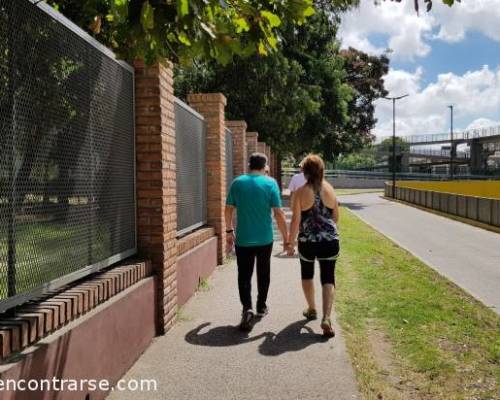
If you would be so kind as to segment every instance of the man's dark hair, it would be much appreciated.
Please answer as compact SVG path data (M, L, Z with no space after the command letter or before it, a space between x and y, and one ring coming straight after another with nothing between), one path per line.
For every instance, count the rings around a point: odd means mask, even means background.
M264 169L267 163L267 157L265 154L261 153L252 153L249 159L249 169L252 170L260 170Z

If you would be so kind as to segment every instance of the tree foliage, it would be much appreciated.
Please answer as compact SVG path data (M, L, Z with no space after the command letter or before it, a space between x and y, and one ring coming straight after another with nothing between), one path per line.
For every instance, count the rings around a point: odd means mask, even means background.
M349 121L339 130L339 135L343 144L340 150L344 153L349 152L362 147L371 143L373 139L371 132L377 121L374 115L375 109L374 103L377 99L387 96L388 93L384 86L384 81L383 77L388 73L389 65L389 60L386 55L376 56L370 55L352 48L340 52L346 73L345 79L353 91L353 97L348 106Z
M137 56L151 63L160 59L167 59L177 62L189 63L193 58L202 57L216 60L223 64L230 63L234 56L247 57L254 54L263 56L276 51L282 38L281 31L283 26L301 26L315 13L315 9L334 14L348 9L359 4L359 0L169 0L45 0L77 24L91 33L102 43L112 48L119 56L130 61ZM432 0L423 0L429 12L432 6ZM461 0L442 0L446 4L451 5ZM418 13L420 0L413 0Z
M341 170L369 170L376 166L377 160L373 153L362 152L360 153L353 153L345 155L340 156L335 163L335 168Z
M247 121L249 131L258 131L260 140L264 140L275 148L288 151L295 141L297 132L304 123L307 114L315 112L319 109L319 104L315 99L312 89L301 85L305 72L301 65L295 61L287 58L280 52L264 58L254 56L247 59L238 59L233 63L226 66L220 66L215 61L206 62L191 68L177 68L175 75L175 91L177 96L184 98L191 92L223 92L228 99L226 114L227 119L242 119Z
M337 21L330 12L319 10L305 25L298 27L290 26L283 29L283 40L279 51L265 58L254 57L236 60L233 64L221 66L214 62L206 62L194 67L177 69L175 84L177 96L184 97L191 92L221 91L228 97L227 117L231 119L245 119L249 125L249 130L258 131L260 138L282 153L291 153L299 157L310 150L320 153L328 160L333 160L336 155L358 149L371 141L370 129L375 125L373 100L385 94L382 77L387 71L388 60L384 57L374 57L351 49L347 52L340 52L336 36Z
M202 56L215 59L225 64L231 61L233 55L248 56L255 53L265 55L276 50L279 39L279 28L284 24L302 25L314 12L313 0L258 0L91 0L47 0L77 24L92 32L101 42L111 47L122 57L129 60L140 57L152 62L162 58L177 61L187 61L195 57ZM351 0L333 0L347 3Z

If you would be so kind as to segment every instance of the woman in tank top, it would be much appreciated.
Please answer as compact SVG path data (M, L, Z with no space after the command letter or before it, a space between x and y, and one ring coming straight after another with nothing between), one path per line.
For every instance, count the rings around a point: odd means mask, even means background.
M298 235L298 250L301 267L302 285L308 308L302 313L306 318L312 320L317 318L313 281L314 273L314 263L317 258L319 264L322 289L323 312L321 325L324 335L330 337L334 336L334 331L330 317L333 305L335 282L335 266L339 251L339 239L337 227L338 215L338 203L332 186L324 180L324 162L318 155L309 155L301 162L307 183L294 194L293 213L289 236L289 255L293 255Z

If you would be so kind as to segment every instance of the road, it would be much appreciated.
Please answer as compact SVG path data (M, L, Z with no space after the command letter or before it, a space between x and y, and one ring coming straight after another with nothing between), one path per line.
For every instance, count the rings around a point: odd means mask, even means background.
M499 314L500 314L500 234L495 233L412 207L383 199L376 193L339 196L340 204L350 209L366 222L423 261Z

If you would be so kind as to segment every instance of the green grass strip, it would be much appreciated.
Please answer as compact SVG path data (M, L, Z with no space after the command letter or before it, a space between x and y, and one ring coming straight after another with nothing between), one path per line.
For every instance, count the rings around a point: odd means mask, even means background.
M370 227L346 209L342 209L339 228L341 235L341 255L338 266L338 276L337 309L340 323L345 333L348 348L353 360L361 390L365 399L500 399L500 317L492 311L426 265Z

